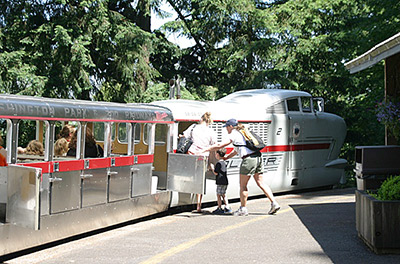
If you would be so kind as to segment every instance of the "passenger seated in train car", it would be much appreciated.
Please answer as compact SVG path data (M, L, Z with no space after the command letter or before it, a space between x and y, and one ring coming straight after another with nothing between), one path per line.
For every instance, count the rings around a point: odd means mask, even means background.
M59 138L54 144L54 155L57 156L66 156L68 151L68 143L67 139L62 137L63 138Z
M104 153L104 152L101 146L97 144L91 129L90 128L86 128L85 141L85 149L84 156L85 158L90 157L103 157ZM73 135L69 144L69 149L67 153L67 156L76 156L77 138L77 136L78 130L76 130Z
M28 155L40 155L40 156L44 155L44 149L43 145L40 141L36 140L31 140L28 144L26 148L24 153Z
M26 148L21 147L17 147L17 152L18 154L22 154L26 153Z
M6 166L8 165L6 161L7 152L6 151L3 147L3 140L1 136L0 137L0 166Z
M64 125L57 137L59 139L64 138L68 141L66 142L70 142L71 139L75 131L75 127L71 125L67 124L65 125Z

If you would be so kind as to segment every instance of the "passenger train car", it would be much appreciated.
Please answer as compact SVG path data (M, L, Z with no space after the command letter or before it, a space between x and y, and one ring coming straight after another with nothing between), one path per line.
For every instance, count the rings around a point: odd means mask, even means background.
M195 193L204 193L204 202L216 201L214 176L208 169L208 164L216 162L212 152L209 158L175 153L178 137L191 124L197 122L206 111L210 111L214 120L212 126L220 142L227 135L223 126L226 120L234 117L261 136L267 145L262 151L265 168L264 180L274 192L290 191L337 184L344 172L346 161L338 157L346 132L344 120L338 116L323 112L323 99L314 99L306 92L268 89L237 92L216 101L204 102L184 100L157 101L152 104L125 104L54 99L11 95L0 95L0 111L1 131L7 153L8 166L0 168L0 257L15 252L90 231L165 211L170 207L195 204ZM74 125L77 133L77 150L75 156L58 156L54 154L54 144L61 129L66 124ZM229 184L227 195L230 199L239 197L239 173L240 157L235 157L227 161ZM93 131L96 141L105 150L102 157L85 157L86 133L88 128ZM31 155L19 152L22 143L32 139L42 142L44 147L44 155ZM257 195L261 192L252 181L249 186L250 195Z

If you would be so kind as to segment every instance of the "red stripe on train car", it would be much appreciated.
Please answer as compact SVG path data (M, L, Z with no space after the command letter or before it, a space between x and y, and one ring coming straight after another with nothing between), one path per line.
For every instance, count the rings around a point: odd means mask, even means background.
M83 170L84 168L84 160L73 160L69 161L59 161L59 172L73 171L78 170ZM55 162L53 163L58 163L56 162Z
M49 173L53 172L53 169L50 163L51 162L40 162L36 163L19 163L15 165L30 167L38 168L42 169L42 173Z
M154 155L149 154L147 155L137 155L137 164L149 163L153 163L154 159Z
M86 169L93 169L106 168L111 166L111 159L109 158L94 158L89 160L89 168Z
M126 156L122 157L116 157L112 158L115 160L115 164L116 168L118 166L129 166L133 164L133 156Z
M316 144L308 144L288 145L282 145L272 146L268 146L261 151L263 152L273 152L292 151L312 150L325 149L329 149L330 145L330 143L318 143Z
M312 150L325 149L329 149L330 145L330 143L319 143L315 144L308 144L288 145L284 145L268 146L261 150L261 152L265 153L270 152L284 152L293 151ZM233 152L233 148L227 148L227 153L229 154L232 150Z
M85 159L89 161L89 168L84 168L85 160L79 160L57 161L48 162L28 163L17 163L16 165L38 168L42 169L42 173L54 173L54 164L58 163L58 172L76 171L80 170L89 169L93 169L106 168L111 167L111 158L96 158L92 159ZM119 157L114 157L116 167L121 166L130 166L136 164L140 164L153 163L154 159L154 155L150 154L146 154L144 155L127 156ZM137 163L134 162L135 157L137 157Z

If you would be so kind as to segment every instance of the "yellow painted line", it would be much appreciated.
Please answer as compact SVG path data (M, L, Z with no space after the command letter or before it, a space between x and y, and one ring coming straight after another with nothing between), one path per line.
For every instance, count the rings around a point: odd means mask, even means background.
M192 247L210 238L227 232L244 226L264 219L272 215L265 215L261 216L233 225L227 227L218 231L212 232L181 244L156 255L145 261L141 262L141 264L152 264L159 263L165 259L176 254ZM307 207L312 206L318 204L328 203L334 201L347 199L350 197L342 197L340 198L336 198L317 203L311 204L307 204L301 207ZM289 206L287 209L281 210L276 214L281 214L286 213L293 210Z
M205 235L189 241L167 250L143 262L140 263L142 264L150 264L159 263L165 259L187 249L196 245L210 238L227 232L241 227L247 225L251 223L265 219L265 218L269 216L259 216L261 217L254 218L244 222L229 226L225 228L215 232L209 233ZM289 207L288 209L282 211L282 213L286 211L290 211Z

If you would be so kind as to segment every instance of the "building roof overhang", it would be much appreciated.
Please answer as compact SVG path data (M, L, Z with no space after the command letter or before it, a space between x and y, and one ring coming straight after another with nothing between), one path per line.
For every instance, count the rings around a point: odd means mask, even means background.
M387 58L397 53L400 53L400 32L395 35L384 41L378 44L368 51L356 58L344 64L345 66L350 72L352 74L363 70L374 65L382 60Z

